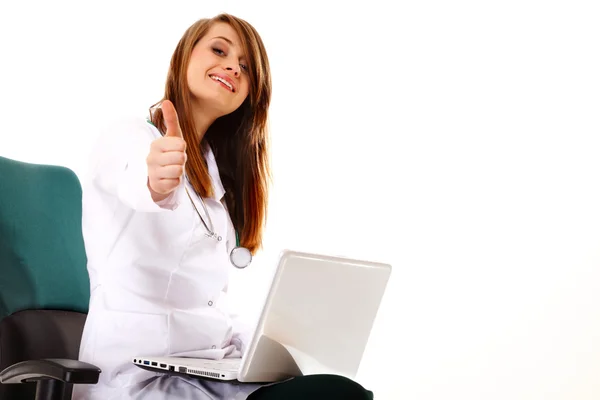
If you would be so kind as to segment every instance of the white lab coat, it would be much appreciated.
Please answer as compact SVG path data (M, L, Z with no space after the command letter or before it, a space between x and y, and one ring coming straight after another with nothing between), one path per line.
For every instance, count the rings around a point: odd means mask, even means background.
M236 244L233 226L223 203L224 191L212 151L208 148L205 154L215 194L213 198L204 199L217 233L224 238L220 243L208 236L182 185L168 198L159 204L153 203L148 189L146 159L152 141L160 136L160 132L143 118L119 122L102 135L91 159L90 176L83 183L83 233L88 261L91 289L90 307L80 348L80 359L98 366L102 371L98 385L75 385L73 399L105 400L116 399L165 399L193 398L198 399L243 399L259 385L233 384L172 377L143 370L133 365L131 359L135 356L190 356L216 359L241 356L248 339L248 331L237 325L237 319L231 316L226 303L230 250ZM203 209L192 187L187 187L201 214Z

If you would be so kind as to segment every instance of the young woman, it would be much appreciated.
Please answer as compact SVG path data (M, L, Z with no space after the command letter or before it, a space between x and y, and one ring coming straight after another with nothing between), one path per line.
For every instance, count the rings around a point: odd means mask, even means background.
M233 16L224 14L211 19L200 19L185 32L173 54L163 99L150 109L149 117L120 122L102 136L93 157L90 178L84 183L83 204L83 228L91 287L90 307L81 344L80 359L96 365L102 370L98 384L74 387L74 399L104 400L113 399L306 399L368 399L372 395L355 382L338 376L322 375L301 377L272 385L232 383L172 376L145 371L133 365L130 359L136 355L183 356L219 359L242 356L249 336L229 313L226 304L228 272L232 264L246 265L261 245L267 206L269 172L267 122L271 93L269 62L261 38L249 23Z

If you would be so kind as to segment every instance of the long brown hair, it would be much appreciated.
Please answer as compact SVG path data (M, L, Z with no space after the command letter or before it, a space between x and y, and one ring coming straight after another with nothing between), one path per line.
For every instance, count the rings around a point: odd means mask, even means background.
M177 111L184 139L187 144L188 160L186 166L186 171L193 187L200 196L207 197L213 194L212 185L202 150L203 144L208 143L214 152L223 185L226 191L225 198L230 217L239 236L240 244L255 253L262 244L263 233L266 220L268 196L268 181L270 177L267 119L271 96L271 80L269 63L264 45L258 33L248 22L228 14L221 14L213 18L199 20L188 28L180 40L173 54L166 82L164 98L151 108L151 121L163 134L166 130L161 110L155 107L166 99L173 103ZM188 88L187 71L191 53L195 45L216 22L226 22L236 31L242 42L243 50L248 59L250 88L248 96L240 107L233 112L217 119L209 128L203 138L201 144L195 130L191 110L191 95Z

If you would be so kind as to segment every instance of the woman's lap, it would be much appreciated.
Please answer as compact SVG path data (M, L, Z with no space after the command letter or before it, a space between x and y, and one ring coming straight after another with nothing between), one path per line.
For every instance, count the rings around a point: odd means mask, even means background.
M257 390L248 397L248 400L297 400L301 399L320 400L336 400L340 399L349 400L373 400L373 393L367 390L356 382L341 376L323 374L325 375L310 375L299 377L277 384L263 387Z
M264 385L207 380L188 377L162 375L140 383L129 388L127 398L149 400L177 399L184 400L192 399L205 400L232 400L236 399L259 400L355 400L373 400L373 394L354 381L338 375L320 374L322 375L310 375L298 377L278 383Z

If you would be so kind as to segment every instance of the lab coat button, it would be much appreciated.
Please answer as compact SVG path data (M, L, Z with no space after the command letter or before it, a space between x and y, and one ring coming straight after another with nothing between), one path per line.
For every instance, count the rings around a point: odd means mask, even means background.
M212 349L216 349L216 346L214 345L213 344Z
M210 300L208 303L209 306L212 306L213 304L212 300L211 302Z

